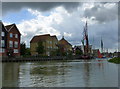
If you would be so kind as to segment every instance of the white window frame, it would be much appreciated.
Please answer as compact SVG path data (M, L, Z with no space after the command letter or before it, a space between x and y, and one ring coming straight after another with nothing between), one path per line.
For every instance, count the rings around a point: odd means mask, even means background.
M14 43L14 47L17 48L18 48L18 42L16 40Z
M13 45L13 41L9 41L9 47L11 47L12 49Z
M3 37L5 36L5 32L2 31L1 34L2 38Z
M1 47L5 47L5 40L1 40Z
M5 49L4 48L0 48L0 53L5 53Z
M15 38L18 38L18 34L15 34Z
M12 38L13 37L13 33L10 33L10 38Z
M14 53L19 53L18 50L19 49L14 49Z

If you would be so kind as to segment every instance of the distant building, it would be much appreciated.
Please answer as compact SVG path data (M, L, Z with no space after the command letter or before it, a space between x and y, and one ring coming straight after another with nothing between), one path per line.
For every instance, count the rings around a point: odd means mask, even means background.
M79 55L83 53L82 48L81 46L74 46L73 51L74 55Z
M86 51L85 49L86 47L85 45L83 48L83 45L80 45L79 48L81 48L82 51L85 55ZM92 54L92 45L89 45L88 49L88 53L91 54Z
M98 55L99 49L93 49L92 52L94 57L98 57Z
M5 56L20 56L20 39L21 35L16 25L14 24L8 25L6 26L5 27L1 21L2 26L1 37L2 38L1 41L1 46L0 47L1 47L0 51L0 55Z
M120 57L120 52L114 52L113 55L115 57Z
M57 49L59 48L56 46L58 44L58 40L56 36L54 35L55 36L50 36L50 34L44 34L46 35L41 35L35 36L31 39L30 43L30 47L31 55L33 56L38 55L38 51L37 53L36 49L38 46L38 42L40 42L41 41L44 47L45 52L44 52L43 56L44 55L50 56L52 51L56 50Z
M68 52L72 51L72 46L68 41L64 39L64 38L63 36L61 40L59 40L58 45L59 49L63 52L69 53Z

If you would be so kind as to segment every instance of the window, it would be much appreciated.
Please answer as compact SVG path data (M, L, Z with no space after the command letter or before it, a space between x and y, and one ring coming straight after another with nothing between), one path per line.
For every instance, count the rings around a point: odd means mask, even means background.
M13 47L13 41L9 41L9 47Z
M50 41L50 44L52 44L52 41Z
M14 49L14 53L18 53L18 49Z
M2 53L2 48L0 48L0 53Z
M13 34L11 32L10 35L11 39L13 36Z
M16 40L14 43L14 47L17 48L18 48L18 42Z
M0 49L0 53L4 53L5 51L5 49L1 48Z
M18 38L18 34L15 34L15 38Z
M1 32L1 36L5 36L5 32Z
M1 40L1 47L5 47L5 41L3 40Z

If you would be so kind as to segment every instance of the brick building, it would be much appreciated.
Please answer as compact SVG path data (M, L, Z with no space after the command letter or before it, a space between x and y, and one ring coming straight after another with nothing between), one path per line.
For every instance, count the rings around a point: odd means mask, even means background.
M6 55L7 51L7 33L8 33L2 22L0 20L0 56L6 56L7 54Z
M6 26L5 27L1 21L2 27L1 36L2 38L0 42L1 42L1 47L0 45L1 48L0 55L5 56L20 56L20 39L21 35L16 25L14 24L8 25Z
M61 40L59 40L58 45L59 49L60 47L61 52L63 52L67 53L71 51L72 53L72 45L66 40L65 39L63 36Z
M44 47L44 49L45 51L43 55L50 56L52 51L56 50L57 49L59 48L55 45L58 44L58 40L56 36L54 35L55 36L50 36L50 34L44 34L46 35L41 35L35 36L31 39L30 43L30 47L31 55L34 55L32 56L38 55L38 51L37 53L36 49L38 46L38 42L40 42L41 41Z

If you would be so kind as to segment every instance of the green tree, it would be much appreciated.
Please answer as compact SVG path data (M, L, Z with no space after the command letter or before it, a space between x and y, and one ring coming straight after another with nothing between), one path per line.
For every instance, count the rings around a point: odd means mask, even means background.
M76 51L76 55L82 55L82 50L77 49Z
M39 42L38 43L38 47L36 48L36 52L37 51L39 55L44 53L44 49L43 42L41 41Z
M30 50L30 48L26 48L26 55L31 55Z
M23 41L20 45L20 53L21 55L25 55L26 53L26 45Z

